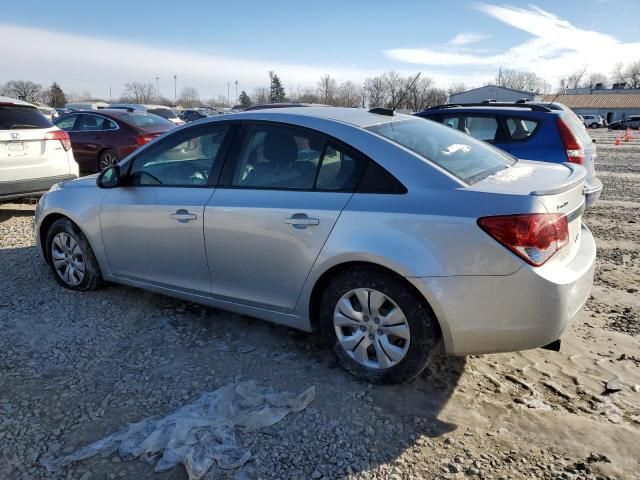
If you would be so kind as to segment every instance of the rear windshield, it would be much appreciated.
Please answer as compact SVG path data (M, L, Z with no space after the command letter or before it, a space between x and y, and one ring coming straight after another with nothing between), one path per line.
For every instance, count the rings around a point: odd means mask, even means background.
M0 106L0 130L25 129L36 129L49 128L53 126L51 122L38 110L32 107L22 106L14 105L16 106Z
M366 129L382 136L412 151L443 168L467 184L473 184L515 163L515 159L495 148L454 129L434 122L422 119L411 119L385 123L368 127Z
M165 126L173 126L172 122L156 115L147 113L140 113L136 112L134 113L130 113L122 117L123 120L135 126L140 127Z
M166 119L173 119L178 118L174 111L173 110L166 108L167 109L159 108L153 108L151 109L147 109L147 112L150 113L160 116Z

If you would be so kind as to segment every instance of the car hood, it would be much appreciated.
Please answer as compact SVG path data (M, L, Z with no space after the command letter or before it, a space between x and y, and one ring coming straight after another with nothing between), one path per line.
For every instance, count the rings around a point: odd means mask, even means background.
M63 182L59 184L59 188L97 188L96 180L99 174L98 173L86 176L76 179Z

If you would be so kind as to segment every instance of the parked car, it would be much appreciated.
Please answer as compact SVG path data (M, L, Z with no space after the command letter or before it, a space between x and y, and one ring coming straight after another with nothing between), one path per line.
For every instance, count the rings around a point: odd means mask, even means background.
M83 111L75 112L59 117L54 123L60 128L69 134L73 151L82 171L91 172L98 172L109 166L113 165L149 141L175 127L175 124L161 117L142 111L133 111L129 109L102 109L98 111Z
M598 115L583 115L584 124L589 128L600 128L604 126L605 122L602 116Z
M218 115L217 111L214 113L200 110L192 109L182 111L182 118L186 123Z
M609 129L614 130L626 130L627 128L636 129L640 128L640 115L631 116L627 117L622 120L610 123L608 126Z
M21 198L38 196L58 182L78 178L78 166L74 159L68 134L53 125L39 110L36 106L26 102L6 97L0 97L0 202Z
M493 145L518 158L558 163L568 162L583 165L587 170L586 207L592 206L600 196L603 183L597 178L595 170L596 146L576 115L572 112L560 108L531 103L492 103L488 104L444 105L430 108L415 115L447 125Z
M172 122L177 125L183 125L185 122L181 119L178 116L171 108L161 105L137 104L131 104L118 103L114 104L110 104L107 108L112 109L130 109L138 111L143 111L160 116Z
M58 115L56 109L47 106L39 105L35 105L38 109L49 121L53 121Z
M107 108L108 104L107 103L98 101L100 102L72 102L65 104L65 108L73 111L86 110L95 110Z
M98 175L69 182L43 196L35 215L37 242L58 283L77 291L96 289L103 280L135 286L265 319L308 331L321 330L345 368L368 381L391 383L412 378L422 371L443 338L447 353L458 355L515 350L544 346L556 341L590 295L596 254L594 238L582 222L586 169L575 163L554 164L517 159L460 131L407 115L379 114L357 109L305 107L219 116L169 132Z

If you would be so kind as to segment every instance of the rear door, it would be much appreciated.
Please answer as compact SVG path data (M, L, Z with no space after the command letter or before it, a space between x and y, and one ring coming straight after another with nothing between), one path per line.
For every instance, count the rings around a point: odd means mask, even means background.
M204 227L207 258L211 275L211 292L218 299L284 312L293 311L302 287L318 255L343 209L353 194L364 160L356 153L317 132L281 124L262 122L244 124L225 167L220 184L206 206Z
M52 130L58 130L36 108L11 104L9 105L0 105L0 182L7 182L59 176L69 174L69 163L60 141L45 141L45 134Z
M79 114L77 122L75 123L73 135L73 146L76 159L85 169L93 170L97 169L98 153L101 147L101 125L103 121L103 117L91 114Z

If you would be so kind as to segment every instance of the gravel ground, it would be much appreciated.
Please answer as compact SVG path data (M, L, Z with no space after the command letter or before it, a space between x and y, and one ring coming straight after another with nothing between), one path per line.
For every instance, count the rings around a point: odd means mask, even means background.
M149 416L166 414L233 380L256 380L259 384L296 393L315 385L316 397L308 408L258 432L237 435L239 443L253 452L253 458L241 472L211 471L205 478L291 478L413 479L438 478L525 479L571 479L640 478L640 300L637 292L640 287L639 165L640 141L614 148L614 134L595 130L599 151L598 170L606 186L602 201L584 218L597 237L599 253L593 296L565 336L561 353L542 350L461 358L442 358L433 368L411 384L384 387L365 384L344 373L316 337L249 318L113 284L97 292L81 294L62 289L54 281L34 246L31 231L33 207L0 206L0 479L106 479L119 478L186 479L184 468L154 474L152 465L139 460L124 461L116 455L79 462L54 473L40 466L41 459L61 456Z

